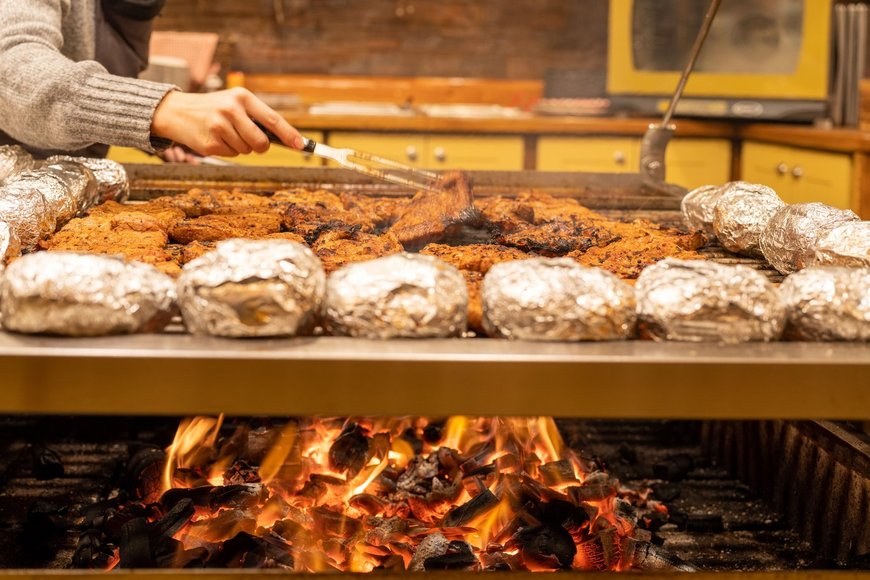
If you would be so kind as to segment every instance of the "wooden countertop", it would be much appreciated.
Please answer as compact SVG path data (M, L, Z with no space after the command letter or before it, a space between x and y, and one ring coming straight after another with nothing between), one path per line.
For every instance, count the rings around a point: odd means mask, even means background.
M573 117L541 116L490 118L430 117L423 115L392 116L340 115L312 115L298 111L285 111L281 114L293 125L301 130L406 132L543 135L610 135L642 136L650 124L659 120L651 118ZM676 119L676 136L759 140L779 144L844 152L870 152L870 132L853 129L822 129L810 126L767 123L735 123L724 121L708 121L685 119Z

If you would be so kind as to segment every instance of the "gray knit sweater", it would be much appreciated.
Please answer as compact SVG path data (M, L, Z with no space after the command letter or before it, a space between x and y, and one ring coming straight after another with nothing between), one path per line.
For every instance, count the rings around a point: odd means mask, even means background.
M35 148L59 150L78 150L95 143L135 147L151 151L150 128L153 113L165 94L174 87L170 85L110 75L103 66L93 60L95 51L95 2L100 0L0 0L0 129L19 141Z

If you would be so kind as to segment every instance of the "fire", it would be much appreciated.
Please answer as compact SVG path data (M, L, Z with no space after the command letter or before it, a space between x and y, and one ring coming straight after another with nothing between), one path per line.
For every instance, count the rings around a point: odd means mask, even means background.
M303 572L446 569L508 569L531 570L631 568L624 549L635 538L637 518L620 494L646 506L646 494L621 493L618 483L566 448L553 418L492 418L452 417L440 420L407 417L397 418L308 419L258 427L243 423L228 425L222 416L184 419L167 451L162 479L163 492L153 524L169 530L176 549L173 565L189 565L198 558L207 558L209 565L281 567ZM664 508L650 500L649 510Z

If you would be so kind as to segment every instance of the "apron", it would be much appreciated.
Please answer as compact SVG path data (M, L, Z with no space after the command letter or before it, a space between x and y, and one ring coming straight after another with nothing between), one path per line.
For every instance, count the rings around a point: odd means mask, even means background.
M131 78L136 78L147 67L150 38L154 19L167 0L97 0L95 10L95 60L104 66L110 74ZM19 144L37 157L46 157L57 154L91 157L104 157L108 151L109 145L96 144L79 151L63 151L41 150L19 143L0 130L0 145L11 144Z

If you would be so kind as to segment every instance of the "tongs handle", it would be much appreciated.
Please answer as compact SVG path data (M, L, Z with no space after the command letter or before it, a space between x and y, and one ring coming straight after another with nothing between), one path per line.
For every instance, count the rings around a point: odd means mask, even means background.
M261 123L255 120L252 120L255 124L267 137L271 143L283 146L286 146L282 140L275 134ZM304 136L303 137L304 146L300 151L307 153L313 153L317 145L317 142Z

